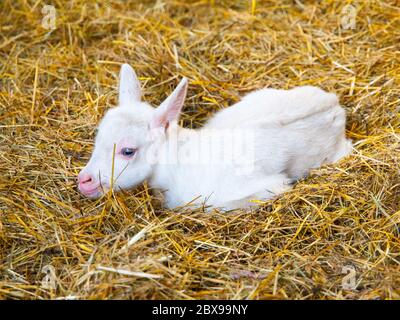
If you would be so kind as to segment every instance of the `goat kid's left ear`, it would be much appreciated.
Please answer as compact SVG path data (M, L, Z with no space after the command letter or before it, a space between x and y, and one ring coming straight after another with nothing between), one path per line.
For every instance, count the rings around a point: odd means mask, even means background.
M150 130L159 129L163 129L164 132L167 129L171 122L176 122L183 106L187 91L188 83L188 78L183 78L178 85L171 95L156 109L154 114L150 122Z
M131 107L132 103L141 101L141 88L140 83L135 73L135 72L131 66L127 64L123 64L120 69L119 90L119 105L122 107Z

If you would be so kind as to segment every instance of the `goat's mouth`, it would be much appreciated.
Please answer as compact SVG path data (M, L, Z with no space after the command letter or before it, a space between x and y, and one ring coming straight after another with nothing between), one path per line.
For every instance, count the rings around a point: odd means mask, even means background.
M82 185L78 185L78 188L81 193L86 197L91 198L95 198L99 197L102 193L102 188L101 190L100 185L96 185L98 186L87 188L89 187L83 187Z
M83 187L82 185L78 185L78 188L82 195L83 195L88 198L93 199L94 199L98 198L104 194L106 194L110 189L110 188L107 184L103 184L101 183L93 187Z

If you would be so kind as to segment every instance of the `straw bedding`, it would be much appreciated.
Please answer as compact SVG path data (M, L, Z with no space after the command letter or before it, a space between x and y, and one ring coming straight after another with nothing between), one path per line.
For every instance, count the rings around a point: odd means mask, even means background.
M0 298L23 299L334 299L400 299L400 122L399 118L400 42L400 10L398 1L196 1L72 1L50 1L56 10L56 29L48 30L42 24L44 1L2 0L0 7ZM165 211L146 185L128 192L108 195L97 201L84 199L76 190L76 176L90 156L96 125L104 112L116 103L116 82L120 63L129 62L140 76L146 100L157 106L184 75L191 80L181 125L194 128L201 126L214 112L237 101L246 93L263 87L290 88L301 85L316 85L338 94L348 116L347 135L356 145L353 155L336 164L315 170L292 190L272 201L260 202L259 208L250 213L239 210L228 213L187 209ZM343 7L348 3L356 9L355 28L344 28ZM346 285L351 268L356 276L352 288Z

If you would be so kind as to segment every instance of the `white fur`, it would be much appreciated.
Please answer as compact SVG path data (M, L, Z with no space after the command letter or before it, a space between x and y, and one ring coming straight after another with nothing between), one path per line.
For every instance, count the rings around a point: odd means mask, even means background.
M120 79L120 106L107 112L100 125L92 158L80 174L91 174L94 184L101 183L103 192L111 187L125 189L134 187L148 179L151 187L164 192L166 206L172 208L190 203L197 205L211 205L227 209L246 208L255 203L250 201L269 199L291 188L290 183L306 175L311 168L319 168L322 164L335 162L351 152L351 142L345 138L345 112L339 105L337 96L310 85L289 90L263 89L250 93L235 105L217 112L200 130L180 128L177 123L187 90L187 80L183 79L175 91L156 110L140 100L140 85L131 67L122 65ZM132 159L125 159L117 153L114 158L114 174L111 173L114 144L118 150L126 144L138 150ZM96 197L102 195L100 191L89 196Z

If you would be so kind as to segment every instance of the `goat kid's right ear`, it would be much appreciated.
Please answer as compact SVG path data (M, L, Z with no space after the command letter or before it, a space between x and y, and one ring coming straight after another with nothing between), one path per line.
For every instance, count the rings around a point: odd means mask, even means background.
M141 88L140 83L132 67L128 64L123 64L120 69L119 84L119 105L122 107L130 107L133 102L139 102L141 99Z
M177 122L178 119L185 100L186 95L188 86L188 78L183 78L180 82L176 88L172 93L155 111L153 117L150 122L150 130L166 130L171 122Z

